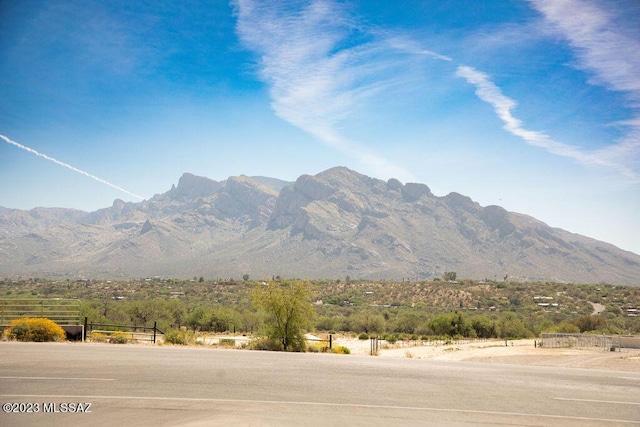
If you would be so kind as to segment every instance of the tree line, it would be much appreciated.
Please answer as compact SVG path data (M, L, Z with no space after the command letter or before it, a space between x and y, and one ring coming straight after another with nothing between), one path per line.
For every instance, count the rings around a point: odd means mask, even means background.
M235 300L229 299L223 303L207 301L188 301L178 298L163 299L155 298L123 301L108 299L86 301L83 307L83 314L90 322L126 325L151 326L155 321L161 330L184 328L195 332L234 333L246 333L265 337L264 348L298 351L304 347L303 333L309 331L336 333L344 332L397 339L409 338L413 339L433 337L522 338L534 337L543 332L583 332L618 333L633 329L638 333L638 321L619 317L583 315L554 317L541 312L485 311L468 311L456 309L435 313L423 306L413 307L403 306L387 307L363 306L355 307L317 303L311 282L302 280L274 280L267 282L255 282L247 289L247 293Z

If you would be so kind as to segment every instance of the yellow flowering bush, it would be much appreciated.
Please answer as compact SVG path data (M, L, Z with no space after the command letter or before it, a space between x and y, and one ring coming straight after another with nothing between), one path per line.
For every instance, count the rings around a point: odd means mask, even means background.
M130 340L131 334L121 331L117 331L110 335L109 339L109 343L118 344L125 344L129 342Z
M39 342L56 341L63 341L66 337L66 333L60 326L51 320L46 318L19 318L11 321L8 328L4 332L5 337L10 340Z
M102 343L106 342L108 338L106 337L108 336L103 333L97 332L92 332L89 337L90 341L93 342Z

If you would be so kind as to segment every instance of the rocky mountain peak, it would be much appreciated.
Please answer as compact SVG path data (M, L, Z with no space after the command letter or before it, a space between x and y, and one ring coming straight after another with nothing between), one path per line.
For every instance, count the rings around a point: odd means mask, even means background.
M456 192L451 192L443 198L446 204L452 208L461 209L471 213L473 212L477 212L481 209L480 205L467 196L465 196Z
M238 177L230 177L226 182L224 189L225 191L247 205L253 206L266 203L268 199L278 197L278 192L246 176L242 175Z
M170 195L173 200L189 200L201 197L210 196L222 188L222 184L218 182L205 177L197 176L190 173L184 173L179 179L177 187L173 188Z
M228 217L249 217L254 227L261 223L267 222L272 213L278 193L274 190L246 176L243 175L238 177L230 177L226 181L223 189L218 192L215 202L216 209Z
M404 200L411 202L415 201L425 196L432 196L431 190L427 185L419 183L406 183L401 189Z
M440 277L444 271L455 271L463 278L511 277L517 280L563 280L578 283L612 283L640 285L640 256L599 241L551 227L528 216L507 211L499 206L482 207L467 196L453 192L443 197L434 196L427 185L371 178L343 167L336 167L315 175L303 175L293 183L266 178L232 177L220 182L185 173L171 190L140 203L127 203L117 199L111 207L88 213L78 211L41 209L34 212L0 209L0 275L36 274L43 277L70 274L74 271L94 272L98 276L144 277L149 275L231 277L241 273L267 277L274 275L317 278L355 277L376 279L409 277L418 279Z
M310 200L321 200L330 196L336 189L324 180L317 176L306 175L302 175L295 181L294 190L304 195Z
M515 226L509 219L508 212L502 207L494 205L490 205L483 208L481 212L480 217L487 225L492 230L498 230L502 238L517 230Z
M111 208L112 212L116 212L119 213L123 211L126 205L126 202L121 199L115 199L113 203Z
M391 191L395 191L400 190L403 188L403 184L398 179L392 178L387 181L387 189Z

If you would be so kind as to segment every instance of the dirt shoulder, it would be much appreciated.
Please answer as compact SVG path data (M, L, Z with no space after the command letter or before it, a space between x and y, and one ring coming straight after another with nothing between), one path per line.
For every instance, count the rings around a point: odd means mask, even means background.
M542 348L535 346L534 340L523 340L509 341L506 346L504 341L497 341L433 346L411 346L404 343L397 343L392 346L381 342L378 357L426 359L469 362L498 363L545 366L556 366L621 371L640 372L640 350L634 349L625 349L613 352L600 349ZM353 338L342 337L335 339L335 343L349 348L352 354L370 355L371 345L369 340L360 340Z

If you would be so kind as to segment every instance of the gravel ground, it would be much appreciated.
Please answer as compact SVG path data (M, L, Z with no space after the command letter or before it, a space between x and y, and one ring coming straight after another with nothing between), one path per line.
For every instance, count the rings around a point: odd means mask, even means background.
M622 371L640 372L640 349L625 349L613 352L600 349L579 349L563 348L553 349L536 347L533 340L521 340L509 341L506 346L504 341L494 341L434 346L408 346L404 343L397 343L392 346L381 342L378 357L407 358L472 362L516 364L546 366L557 366ZM370 353L371 345L369 340L359 340L355 338L339 337L334 340L335 344L350 348L351 354L366 355Z

